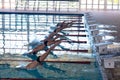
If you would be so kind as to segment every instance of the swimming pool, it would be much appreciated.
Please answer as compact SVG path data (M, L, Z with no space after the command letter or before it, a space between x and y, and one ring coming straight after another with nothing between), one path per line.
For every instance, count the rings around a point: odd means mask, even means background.
M0 57L1 61L0 70L0 78L13 78L36 79L50 79L77 80L102 80L101 74L100 73L99 68L93 56L92 55L90 48L89 40L87 36L88 35L86 29L85 31L84 16L83 14L77 15L73 15L47 14L0 14L0 26L1 24L0 31L0 44L1 42L0 49ZM30 58L26 58L20 55L30 49L26 46L23 46L28 43L34 38L42 39L46 34L49 34L50 26L51 24L55 24L55 25L60 22L66 21L70 21L73 20L77 20L78 22L74 24L73 25L71 28L64 29L64 32L68 35L66 35L72 42L72 44L66 43L68 42L62 42L64 43L60 44L66 48L68 48L71 50L63 50L58 47L53 52L57 55L58 55L60 59L53 59L57 61L60 60L66 61L64 60L71 61L88 61L91 63L85 62L84 64L76 63L67 63L59 62L61 63L46 62L43 67L39 66L36 69L32 70L21 69L14 67L18 65L18 64L23 65L27 65L25 64L29 63ZM50 60L51 56L49 56L48 60ZM36 38L34 35L32 34L36 34ZM43 52L41 51L39 54L40 54ZM29 60L25 62L24 63L25 60ZM22 60L24 61L19 61Z

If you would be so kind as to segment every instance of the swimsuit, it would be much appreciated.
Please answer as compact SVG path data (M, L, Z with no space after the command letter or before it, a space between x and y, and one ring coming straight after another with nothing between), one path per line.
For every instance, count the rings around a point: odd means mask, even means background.
M43 62L41 60L40 62L40 57L42 56L39 56L36 61L40 63L42 66Z

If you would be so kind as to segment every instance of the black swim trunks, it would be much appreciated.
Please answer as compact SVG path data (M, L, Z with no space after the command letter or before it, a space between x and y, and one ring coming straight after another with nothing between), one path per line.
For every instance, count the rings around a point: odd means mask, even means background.
M40 62L40 57L42 56L38 56L37 60L36 61L40 63L42 66L43 62L41 60Z
M48 41L44 41L44 45L47 46Z

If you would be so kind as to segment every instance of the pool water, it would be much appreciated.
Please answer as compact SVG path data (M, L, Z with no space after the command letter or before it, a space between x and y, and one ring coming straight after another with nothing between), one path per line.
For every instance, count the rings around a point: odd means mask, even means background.
M4 65L4 68L3 66L2 68L3 65L0 65L0 78L23 78L28 79L26 78L37 79L54 79L54 80L58 79L63 80L61 79L66 80L102 80L102 78L99 71L98 66L97 67L96 63L87 64L83 64L67 63L45 63L44 66L38 66L36 69L30 70L15 68L10 68Z
M63 31L70 35L75 35L86 34L86 32L81 32L78 30L83 30L85 29L81 27L84 26L84 16L83 14L77 15L55 15L51 14L47 15L43 14L0 14L0 26L1 24L0 31L0 44L1 42L0 49L0 59L2 59L2 56L6 56L7 55L11 56L11 58L12 60L14 56L19 55L18 58L22 56L20 55L29 50L29 47L23 45L30 42L31 39L30 36L35 33L37 38L40 39L46 35L49 31L50 24L55 24L55 25L60 22L67 21L75 20L82 21L77 24L74 24L74 27L66 29ZM11 63L13 62L4 62L3 60L2 64L0 61L0 78L14 78L28 79L45 79L50 80L48 79L55 80L59 79L62 80L102 80L102 79L101 72L100 74L98 63L97 65L96 61L92 61L90 64L70 63L49 63L47 62L42 66L39 65L38 67L32 70L23 69L14 67L11 67ZM64 47L74 51L68 51L62 50L58 51L54 51L52 52L59 56L65 54L64 59L62 60L66 60L66 58L70 58L70 59L67 60L76 60L76 57L72 57L71 59L70 56L66 57L66 55L77 55L82 54L80 58L80 60L83 60L83 58L87 59L91 58L87 56L92 56L92 54L90 48L89 40L87 37L75 36L69 36L68 38L75 42L71 43L73 44L69 44L65 42L61 44ZM88 52L84 53L84 52L77 51L80 50L84 50L88 49ZM86 43L83 43L82 41L86 41ZM76 42L77 41L81 41L80 43ZM57 47L57 49L61 49L59 48ZM5 57L6 59L9 57ZM42 54L42 52L39 53ZM69 31L74 31L72 32Z

